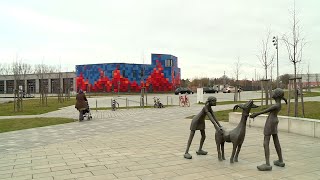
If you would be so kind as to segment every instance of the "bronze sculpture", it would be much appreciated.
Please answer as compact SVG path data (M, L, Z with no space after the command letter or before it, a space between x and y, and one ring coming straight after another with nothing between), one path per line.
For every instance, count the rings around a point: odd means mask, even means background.
M282 89L278 88L274 90L272 97L275 101L276 103L265 110L260 112L251 114L249 117L254 118L260 114L269 113L269 114L266 121L264 129L264 145L266 164L263 164L259 166L257 166L258 170L263 171L268 171L272 170L272 166L270 166L270 162L269 161L270 155L269 144L271 135L272 135L274 143L278 157L278 160L274 161L274 165L281 167L285 167L285 163L283 161L280 143L279 141L278 134L277 126L279 121L277 116L279 111L281 110L281 100L284 100L287 105L287 101L284 97L284 93Z
M196 153L198 154L196 155L206 155L207 153L206 151L202 150L202 147L206 137L205 132L205 117L208 116L210 120L213 124L215 126L216 130L222 132L222 127L218 121L213 113L211 106L216 106L216 102L217 100L215 97L211 96L210 95L207 100L204 107L202 109L197 115L193 117L190 127L190 131L191 130L187 146L184 156L184 158L188 159L192 159L192 156L188 153L189 151L190 146L196 130L200 130L201 134L201 137L199 149Z
M230 131L223 129L223 134L219 133L221 132L216 132L215 135L215 139L217 147L218 154L218 158L220 161L225 160L224 151L224 143L227 142L231 142L233 143L233 147L232 154L230 158L230 163L237 162L238 162L238 156L245 137L246 129L246 124L251 108L255 108L259 107L257 106L253 103L253 100L249 100L246 104L242 104L236 105L234 106L233 111L234 111L238 108L242 108L242 116L240 121L237 127Z

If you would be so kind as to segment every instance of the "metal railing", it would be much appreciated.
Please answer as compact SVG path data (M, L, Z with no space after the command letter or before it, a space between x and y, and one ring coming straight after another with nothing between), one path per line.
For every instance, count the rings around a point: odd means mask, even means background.
M135 106L139 106L143 108L147 107L148 105L152 105L152 107L154 103L152 98L149 98L150 102L147 102L147 99L142 97L138 98L140 99L135 98L129 99L131 98L123 97L114 97L110 98L110 104L108 105L100 101L103 101L103 99L95 98L95 105L96 110L97 112L98 108L109 107L112 107L113 100L117 100L116 101L119 105L119 107L123 107L127 109L129 109L129 107ZM170 96L166 96L166 106L174 105L175 101L174 100L175 97ZM179 105L179 100L178 103ZM151 101L152 99L152 103ZM99 106L100 104L100 107Z

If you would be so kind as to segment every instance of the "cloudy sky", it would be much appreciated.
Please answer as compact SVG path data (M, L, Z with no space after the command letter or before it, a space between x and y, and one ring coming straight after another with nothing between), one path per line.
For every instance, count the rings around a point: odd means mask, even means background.
M9 63L21 58L23 62L34 64L43 63L53 65L61 65L63 71L73 71L76 64L124 62L128 63L150 63L151 53L165 53L177 56L182 74L182 78L209 77L221 77L225 72L227 76L234 77L234 65L239 56L242 65L240 79L249 79L257 77L263 76L263 68L257 57L261 48L261 40L266 37L269 29L272 36L276 35L280 37L290 33L291 22L292 18L289 11L293 9L293 0L223 0L202 0L198 1L186 0L92 0L88 1L72 0L27 0L0 1L0 63ZM311 73L320 73L319 49L320 45L320 0L296 0L296 8L303 36L307 42L303 52L303 63L299 66L300 71L306 73L309 63ZM283 43L279 42L279 67L280 74L293 72L293 66L288 59L288 54ZM276 75L276 65L272 74ZM276 50L271 46L272 53Z

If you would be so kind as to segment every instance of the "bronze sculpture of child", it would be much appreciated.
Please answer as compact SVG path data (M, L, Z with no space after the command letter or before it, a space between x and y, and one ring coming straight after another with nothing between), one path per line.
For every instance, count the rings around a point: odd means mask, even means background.
M270 155L269 144L271 135L272 135L274 143L278 157L278 160L274 161L274 165L281 167L285 167L285 163L283 161L282 155L281 148L278 136L278 129L277 131L278 123L279 121L277 116L279 111L281 110L281 100L284 100L286 104L288 102L287 101L284 97L284 93L282 89L278 88L274 90L272 97L275 101L276 103L265 110L260 112L251 114L249 117L254 118L260 114L269 113L269 114L266 121L264 129L264 147L266 163L259 166L257 166L258 170L263 171L268 171L272 170L272 166L270 166L270 160L269 162Z
M222 134L222 127L218 121L213 113L211 106L216 106L216 102L217 100L215 97L211 96L210 95L207 100L204 107L202 109L197 115L193 117L190 127L190 131L191 130L188 142L186 152L185 150L184 158L188 159L192 159L192 157L189 153L189 149L196 130L200 130L201 134L201 137L199 149L196 153L199 155L206 155L207 153L206 151L202 150L202 148L204 141L206 137L205 132L205 117L208 116L210 120L214 125L217 131L221 132Z

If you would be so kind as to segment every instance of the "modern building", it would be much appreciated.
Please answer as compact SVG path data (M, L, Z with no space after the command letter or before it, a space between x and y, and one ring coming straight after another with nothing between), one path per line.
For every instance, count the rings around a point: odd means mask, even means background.
M14 89L19 89L29 94L33 94L38 93L43 89L46 93L58 93L61 88L65 94L68 91L73 91L76 89L75 84L76 77L74 72L63 72L61 73L53 73L37 74L15 75L0 75L0 94L10 94L14 93Z
M180 86L180 69L178 66L178 58L172 55L166 54L151 54L151 64L139 64L117 63L94 64L76 65L76 77L77 75L76 85L77 89L81 89L85 91L92 92L139 92L141 88L145 88L149 92L160 92L173 91L176 87Z
M49 73L41 74L11 75L0 75L0 94L10 94L14 93L14 89L20 89L29 94L39 93L43 90L47 93L59 93L60 89L63 93L75 91L81 89L90 92L139 92L143 87L149 92L164 92L173 90L180 85L180 69L178 66L178 58L172 55L166 54L151 54L151 64L140 64L118 63L92 64L80 65L76 65L76 72Z

